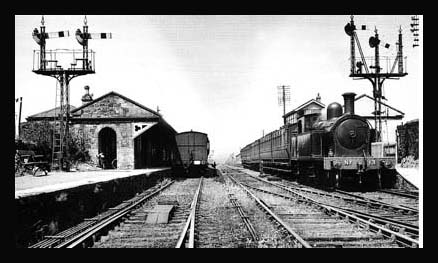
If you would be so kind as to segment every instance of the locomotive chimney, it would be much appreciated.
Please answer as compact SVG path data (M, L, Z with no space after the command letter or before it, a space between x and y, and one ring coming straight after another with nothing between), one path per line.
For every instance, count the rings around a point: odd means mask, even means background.
M354 103L356 94L351 92L349 93L345 93L341 95L344 97L344 105L345 109L344 113L347 114L354 114Z

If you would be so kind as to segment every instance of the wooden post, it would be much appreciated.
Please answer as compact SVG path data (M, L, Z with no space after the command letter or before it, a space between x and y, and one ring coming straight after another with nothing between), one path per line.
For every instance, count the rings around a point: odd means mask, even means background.
M19 112L18 127L18 137L20 140L20 133L21 135L20 130L21 117L22 107L22 97L20 97L20 105Z

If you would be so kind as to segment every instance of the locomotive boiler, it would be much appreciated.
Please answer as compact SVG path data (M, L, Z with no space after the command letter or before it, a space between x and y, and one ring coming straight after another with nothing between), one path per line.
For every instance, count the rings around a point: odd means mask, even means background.
M308 107L300 107L290 116L292 121L286 124L278 130L274 131L246 146L241 151L242 164L244 167L288 175L296 178L299 182L337 188L341 185L347 185L372 188L389 187L395 182L395 165L396 161L394 157L385 157L382 151L376 151L372 150L373 141L375 137L375 131L364 117L354 114L354 93L343 93L345 112L340 104L335 102L328 105L325 119L320 111L316 108ZM318 107L318 101L308 102L309 106L313 103Z

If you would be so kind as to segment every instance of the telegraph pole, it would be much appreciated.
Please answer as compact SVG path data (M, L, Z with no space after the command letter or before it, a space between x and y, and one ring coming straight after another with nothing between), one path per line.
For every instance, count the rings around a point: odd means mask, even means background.
M281 86L277 86L278 90L278 102L280 106L283 106L283 117L284 125L286 125L286 120L285 116L286 112L286 104L289 103L290 99L290 86L288 85L279 85Z
M21 135L20 130L21 117L22 109L22 97L20 97L20 103L19 114L18 129L18 133L20 139L20 133Z
M19 110L18 125L17 131L18 139L20 139L20 126L21 120L22 104L22 97L19 98L14 101L16 102L20 102ZM16 119L16 114L15 117Z

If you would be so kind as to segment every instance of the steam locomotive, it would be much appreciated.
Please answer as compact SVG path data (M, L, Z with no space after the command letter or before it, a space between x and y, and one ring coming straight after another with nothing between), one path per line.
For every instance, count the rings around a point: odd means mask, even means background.
M366 188L381 188L391 187L395 182L395 157L384 156L383 143L371 143L375 140L376 132L365 118L354 113L354 100L356 93L343 93L345 112L340 104L336 102L330 104L327 108L326 120L322 117L321 109L301 109L293 114L293 121L242 148L240 153L243 166L251 169L276 173L289 176L304 184L312 184L332 188L340 188L347 186Z

